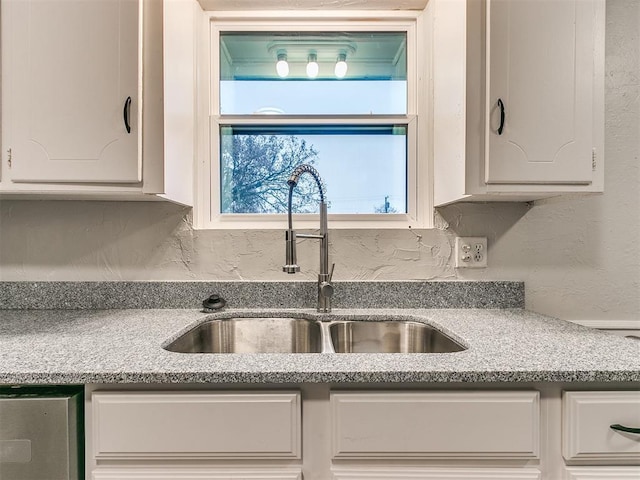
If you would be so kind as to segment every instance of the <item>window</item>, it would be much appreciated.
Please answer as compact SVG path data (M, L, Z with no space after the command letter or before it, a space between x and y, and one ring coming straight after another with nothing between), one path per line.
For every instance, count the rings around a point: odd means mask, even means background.
M328 212L341 214L406 213L407 158L406 137L406 126L380 125L266 126L220 126L221 214L238 213L287 213L288 187L286 182L291 172L301 163L311 164L320 171L326 188L332 195L327 198ZM303 175L293 197L292 210L296 213L311 213L317 211L319 199L316 183Z
M211 18L210 135L209 183L204 182L203 212L197 225L207 228L281 228L286 216L288 197L287 179L295 167L303 163L311 164L320 174L324 183L331 227L391 227L424 226L427 209L427 181L420 181L419 172L426 178L423 156L418 149L425 141L418 129L417 13L406 12L402 15L390 12L388 20L334 18L324 19L298 18L300 14L284 14L267 19L244 20L241 15L217 15ZM318 207L319 197L315 183L304 175L295 189L292 202L297 228L316 228Z

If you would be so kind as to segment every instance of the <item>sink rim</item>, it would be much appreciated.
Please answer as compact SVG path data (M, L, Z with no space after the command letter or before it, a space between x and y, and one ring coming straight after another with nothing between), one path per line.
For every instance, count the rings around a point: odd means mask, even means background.
M329 330L332 325L344 322L411 322L426 326L447 337L461 347L461 351L430 353L401 353L397 352L377 353L375 355L426 355L430 356L437 355L460 354L467 352L471 349L470 344L454 332L426 316L414 313L370 313L362 311L347 313L337 312L323 313L307 310L243 310L227 310L222 312L210 313L204 317L190 323L163 341L160 346L167 353L194 355L221 355L225 356L234 355L307 355L318 354L324 355L331 354L342 356L361 355L372 355L372 353L338 353L334 351ZM328 338L322 338L322 347L320 352L280 353L257 352L253 353L196 353L171 351L166 348L184 335L210 321L240 319L251 319L254 318L291 318L320 323L322 337L325 335L324 328ZM326 343L331 344L330 352L325 349Z

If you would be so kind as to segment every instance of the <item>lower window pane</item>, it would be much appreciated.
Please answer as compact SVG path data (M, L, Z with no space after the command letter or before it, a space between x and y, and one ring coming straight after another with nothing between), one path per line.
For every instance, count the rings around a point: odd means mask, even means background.
M266 214L286 213L288 198L287 178L299 164L308 163L319 172L324 184L329 213L350 214L407 213L407 125L343 126L324 126L222 126L220 130L221 213L262 213ZM310 175L303 175L294 191L292 204L294 213L313 213L318 211L319 193L316 185Z

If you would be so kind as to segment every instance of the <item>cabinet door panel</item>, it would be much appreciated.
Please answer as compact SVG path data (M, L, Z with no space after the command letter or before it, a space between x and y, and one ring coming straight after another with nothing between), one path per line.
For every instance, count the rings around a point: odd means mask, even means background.
M13 161L11 179L18 182L139 182L141 172L138 151L139 130L138 59L139 4L137 0L46 1L42 0L9 0L10 32L9 72L11 141ZM131 96L129 120L131 127L129 134L125 127L124 114L125 100Z
M592 150L594 23L594 2L579 0L521 0L517 2L506 0L488 0L488 70L486 179L487 183L546 183L589 184L592 178ZM499 98L505 105L504 129L501 135L496 132L500 122Z
M140 393L96 392L92 396L93 422L93 456L98 459L211 458L226 459L241 458L248 459L279 458L298 459L300 455L300 394L295 392L265 393L261 394L249 393Z
M537 458L539 453L539 392L397 392L331 393L333 453L334 458L358 459L356 458Z
M564 392L563 397L563 456L568 461L591 461L615 464L622 461L640 462L640 434L611 430L610 425L618 424L634 428L640 428L640 391L629 391L613 392L602 391L598 392Z

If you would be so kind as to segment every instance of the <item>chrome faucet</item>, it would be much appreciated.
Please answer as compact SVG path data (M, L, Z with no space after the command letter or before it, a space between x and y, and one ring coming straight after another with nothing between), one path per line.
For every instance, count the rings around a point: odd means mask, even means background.
M296 250L296 238L308 238L320 240L320 270L318 276L318 294L317 311L327 313L331 311L331 299L334 289L331 283L335 264L332 264L330 273L329 266L327 212L327 206L325 202L323 185L319 174L311 165L303 164L294 169L287 182L289 186L288 207L288 229L285 233L286 247L286 263L283 267L283 271L290 274L298 273L301 268L297 265ZM318 187L320 195L320 231L318 235L312 234L296 234L292 224L292 199L293 189L297 184L300 177L304 172L312 175Z

